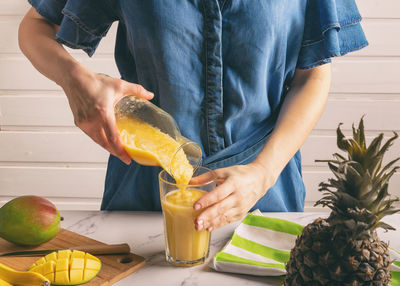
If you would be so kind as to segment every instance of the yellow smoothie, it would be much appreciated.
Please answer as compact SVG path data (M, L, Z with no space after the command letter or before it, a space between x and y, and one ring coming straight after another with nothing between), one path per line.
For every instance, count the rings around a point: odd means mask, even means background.
M121 118L117 118L117 127L120 132L120 138L125 149L132 159L143 165L156 165L160 166L174 177L178 185L187 185L189 182L193 174L193 168L182 149L178 150L180 148L181 144L167 134L162 132L158 129L143 121L134 117L123 117ZM175 153L176 153L176 158L172 160ZM173 173L171 174L171 169Z
M162 202L161 202L164 215L165 233L166 231L166 247L168 247L169 255L176 260L187 261L193 261L198 260L206 256L208 252L210 233L206 231L195 231L194 221L201 211L195 211L193 208L193 204L201 197L207 193L201 190L188 188L184 190L176 190L167 194Z

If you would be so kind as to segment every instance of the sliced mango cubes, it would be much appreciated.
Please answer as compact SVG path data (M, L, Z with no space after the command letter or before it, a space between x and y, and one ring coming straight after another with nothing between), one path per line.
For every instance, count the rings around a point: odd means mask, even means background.
M95 277L101 269L101 261L96 257L88 253L76 250L62 250L53 252L37 260L29 269L29 271L39 273L49 279L52 285L76 285L86 283Z

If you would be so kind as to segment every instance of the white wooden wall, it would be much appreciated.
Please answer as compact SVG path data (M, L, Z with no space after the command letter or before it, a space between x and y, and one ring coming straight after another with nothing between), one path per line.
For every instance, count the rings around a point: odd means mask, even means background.
M1 205L13 197L28 194L34 194L47 197L55 203L59 209L98 209L101 201L106 167L107 153L99 147L74 126L68 103L60 88L39 74L24 57L19 50L17 42L17 29L22 16L29 7L24 0L0 0L0 204ZM336 151L335 138L335 130L339 122L343 122L345 131L348 135L353 122L357 122L364 113L368 137L372 137L382 131L390 137L392 129L400 132L400 2L396 0L358 0L358 6L364 18L362 23L371 46L361 51L334 60L333 69L333 81L330 98L322 118L302 148L304 178L307 186L306 209L311 210L312 205L322 195L317 191L318 183L328 178L330 174L325 164L315 163L314 159L328 159ZM90 59L81 52L72 51L75 56L93 70L115 76L119 76L113 61L113 47L116 29L115 25L101 44L94 57ZM400 197L400 174L396 174L391 181L390 191ZM388 160L400 155L400 142L397 142L388 155Z

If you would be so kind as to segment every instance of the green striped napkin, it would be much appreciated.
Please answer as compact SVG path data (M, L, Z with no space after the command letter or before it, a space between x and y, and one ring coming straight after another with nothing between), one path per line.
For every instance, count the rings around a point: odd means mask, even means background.
M286 275L285 264L289 259L290 251L295 244L296 237L302 232L304 226L287 220L263 216L259 209L252 213L248 214L241 223L235 230L232 237L225 247L218 253L214 256L209 265L212 268L218 271L264 276L277 276ZM390 255L393 262L391 266L392 274L392 286L400 286L400 253L390 248Z

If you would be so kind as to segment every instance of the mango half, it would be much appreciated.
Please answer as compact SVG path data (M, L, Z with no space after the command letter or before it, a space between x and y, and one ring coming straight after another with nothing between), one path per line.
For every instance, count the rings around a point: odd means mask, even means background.
M88 253L76 250L59 250L51 253L37 260L29 269L29 271L39 273L49 279L52 285L76 285L86 283L95 277L100 270L102 265L100 260L96 257Z

